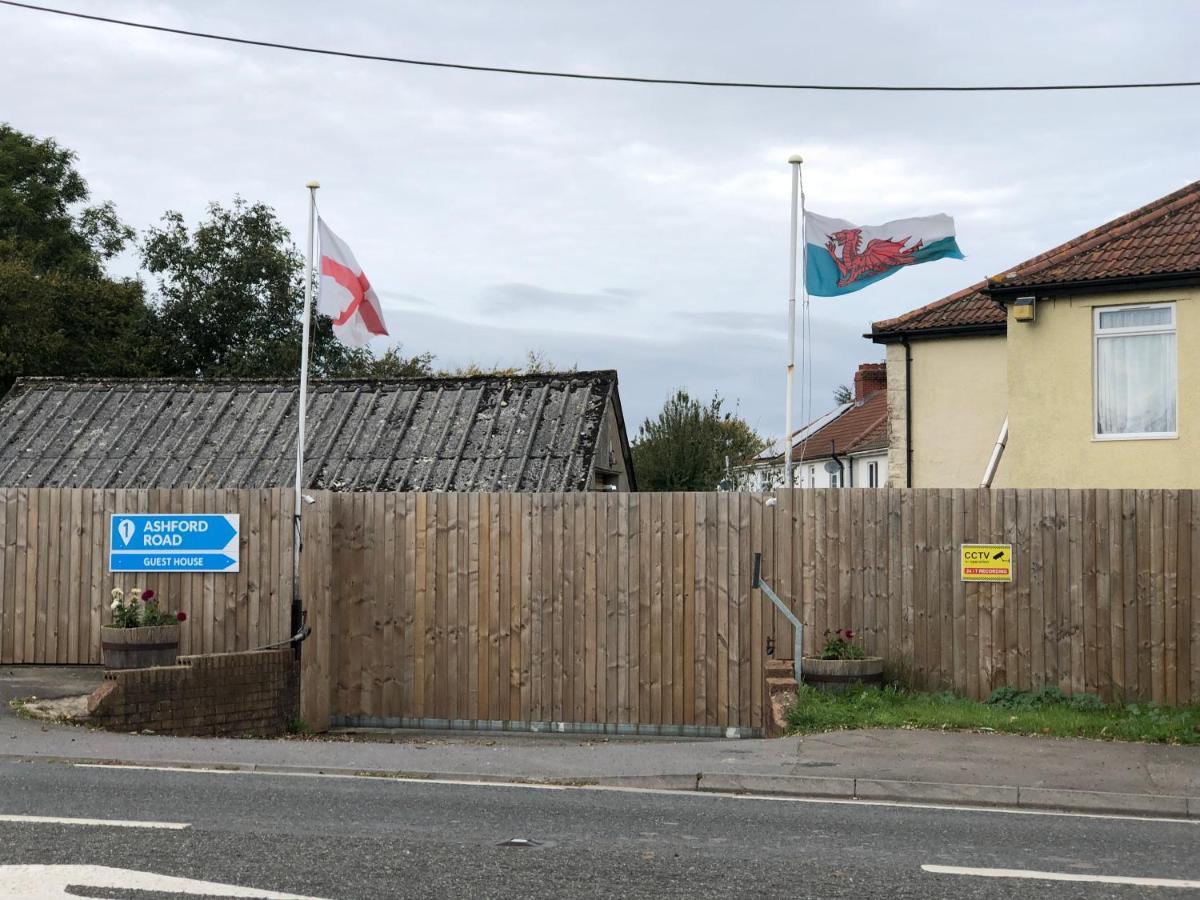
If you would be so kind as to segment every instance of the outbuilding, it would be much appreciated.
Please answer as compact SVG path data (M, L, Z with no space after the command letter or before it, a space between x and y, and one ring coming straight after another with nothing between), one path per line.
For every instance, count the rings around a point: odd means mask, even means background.
M514 376L504 375L372 381L340 380L314 383L309 389L304 483L307 488L341 491L631 491L636 485L615 370ZM0 404L0 487L181 488L289 487L294 481L299 386L296 381L143 379L133 380L51 379L19 379Z

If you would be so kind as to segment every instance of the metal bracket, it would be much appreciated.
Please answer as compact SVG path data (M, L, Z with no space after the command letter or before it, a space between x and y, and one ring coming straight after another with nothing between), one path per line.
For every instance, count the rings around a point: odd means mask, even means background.
M760 589L792 624L794 631L794 660L795 676L797 684L801 684L802 668L802 653L803 623L761 577L761 568L762 552L755 552L753 560L753 570L751 587Z

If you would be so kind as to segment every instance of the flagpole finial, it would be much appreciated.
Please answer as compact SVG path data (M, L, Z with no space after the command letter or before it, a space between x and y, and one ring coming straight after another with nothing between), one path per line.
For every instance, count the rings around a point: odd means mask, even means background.
M307 188L312 189L318 189L320 186L319 182L315 180L310 180L306 185Z
M792 154L788 160L789 164L794 164L798 165L803 163L803 159L801 155L797 154Z

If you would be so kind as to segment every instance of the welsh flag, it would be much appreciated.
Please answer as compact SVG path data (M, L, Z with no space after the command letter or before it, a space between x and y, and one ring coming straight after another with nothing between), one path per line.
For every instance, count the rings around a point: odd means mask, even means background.
M816 296L836 296L856 291L893 274L905 267L944 258L962 259L963 255L957 244L953 218L944 214L891 221L879 226L857 225L848 221L806 212L804 225L807 255L806 284L809 293Z
M320 269L318 311L332 318L334 335L348 347L364 348L372 337L388 335L379 299L350 248L328 228L322 219L318 219L320 250Z

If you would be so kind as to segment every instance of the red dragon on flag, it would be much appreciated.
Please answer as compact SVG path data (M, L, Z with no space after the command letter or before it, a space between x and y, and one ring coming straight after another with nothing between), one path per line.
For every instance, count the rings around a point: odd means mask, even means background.
M909 237L898 240L876 238L869 241L860 253L862 229L854 228L836 231L830 234L825 246L834 260L841 275L837 286L845 287L858 280L902 265L912 264L921 261L912 256L924 245L920 239L911 247L905 247Z

